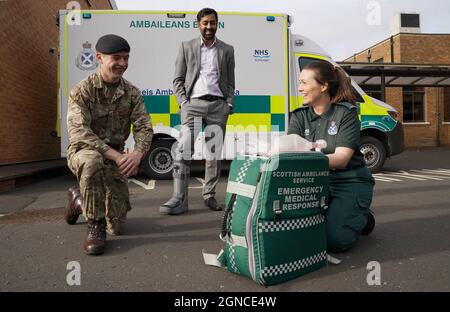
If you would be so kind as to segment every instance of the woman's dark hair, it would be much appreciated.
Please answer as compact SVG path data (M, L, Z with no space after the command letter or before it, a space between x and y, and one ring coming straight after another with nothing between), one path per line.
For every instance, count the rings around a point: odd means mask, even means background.
M343 69L328 62L322 61L316 61L306 65L303 69L313 70L315 73L315 79L320 85L328 84L328 93L330 97L332 103L346 101L355 104L355 97L353 93L350 78L348 77Z
M218 16L217 12L213 9L209 8L204 8L198 12L197 17L197 22L201 22L200 21L203 17L208 15L213 14L215 15L216 22L218 22Z

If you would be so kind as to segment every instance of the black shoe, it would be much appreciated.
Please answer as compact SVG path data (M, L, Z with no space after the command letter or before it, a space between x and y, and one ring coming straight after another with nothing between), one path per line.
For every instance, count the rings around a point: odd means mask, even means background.
M210 197L204 201L206 206L210 209L214 211L219 211L223 210L223 207L219 205L214 197Z
M372 212L372 211L369 210L367 222L361 233L361 235L368 235L374 230L375 224L375 218Z

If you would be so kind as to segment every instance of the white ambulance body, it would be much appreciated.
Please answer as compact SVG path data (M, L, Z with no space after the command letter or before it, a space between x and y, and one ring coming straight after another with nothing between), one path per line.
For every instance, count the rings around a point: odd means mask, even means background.
M181 42L199 37L195 12L174 12L92 10L74 12L60 11L60 51L59 86L61 154L65 158L68 144L66 121L68 93L73 86L90 74L98 70L99 66L95 60L95 44L100 36L107 34L116 34L126 38L131 47L129 66L124 76L141 90L147 110L151 117L155 133L151 149L143 162L142 168L147 175L156 178L170 178L172 165L171 146L179 136L180 118L173 88L173 80L175 61ZM236 86L234 114L229 117L224 148L224 159L233 159L237 153L243 150L246 143L273 139L287 131L290 112L302 105L303 99L298 92L298 77L303 63L316 60L334 62L316 43L302 36L291 35L289 27L292 19L286 14L232 13L220 12L216 37L234 46ZM365 126L384 133L386 142L379 136L379 144L370 145L378 158L375 165L380 166L386 157L394 154L388 134L401 132L401 123L395 120L395 109L388 105L370 98L353 81L354 91L360 95L360 112L364 130L364 116L380 116ZM197 140L194 159L203 159L205 146L202 134ZM131 135L126 145L132 147L133 143Z

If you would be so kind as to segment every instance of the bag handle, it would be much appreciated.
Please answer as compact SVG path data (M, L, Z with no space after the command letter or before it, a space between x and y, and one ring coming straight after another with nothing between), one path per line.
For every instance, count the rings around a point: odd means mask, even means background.
M227 236L230 237L230 232L228 224L229 222L229 216L231 213L234 204L236 200L237 194L234 192L231 196L230 200L225 210L223 215L221 232L219 236L222 241L225 241Z

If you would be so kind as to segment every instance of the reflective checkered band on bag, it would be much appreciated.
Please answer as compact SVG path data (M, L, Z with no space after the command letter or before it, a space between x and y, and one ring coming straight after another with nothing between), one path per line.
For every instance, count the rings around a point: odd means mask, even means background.
M261 273L263 277L267 277L276 276L293 272L297 271L315 264L326 260L327 256L326 251L321 252L321 253L296 261L273 266L265 267L262 269Z
M239 170L237 175L236 182L241 183L243 182L247 172L251 164L254 160L255 159L247 159L243 164ZM235 262L235 254L234 245L231 243L229 243L229 257L231 268L233 272L238 273L238 269ZM237 202L236 200L233 205L231 213L228 220L228 224L230 229L230 232L232 232L232 219Z
M299 229L314 226L323 223L325 219L322 214L318 214L311 217L304 218L298 219L291 219L276 221L269 221L259 222L259 233L266 232L271 232L286 231Z
M238 269L237 269L235 261L234 247L231 243L229 246L229 256L231 267L233 271L233 272L238 273Z
M234 246L232 243L228 243L230 244L230 258L231 268L235 271L233 272L237 272L238 270L236 266L236 264L234 260ZM233 206L233 207L231 210L231 212L228 218L228 224L230 229L230 233L233 233L233 222L230 222L233 220L233 216L234 210L236 206L237 201L235 199Z
M253 159L247 159L243 164L240 169L237 175L236 182L243 183L245 176L248 170L251 165L251 163L255 160Z

